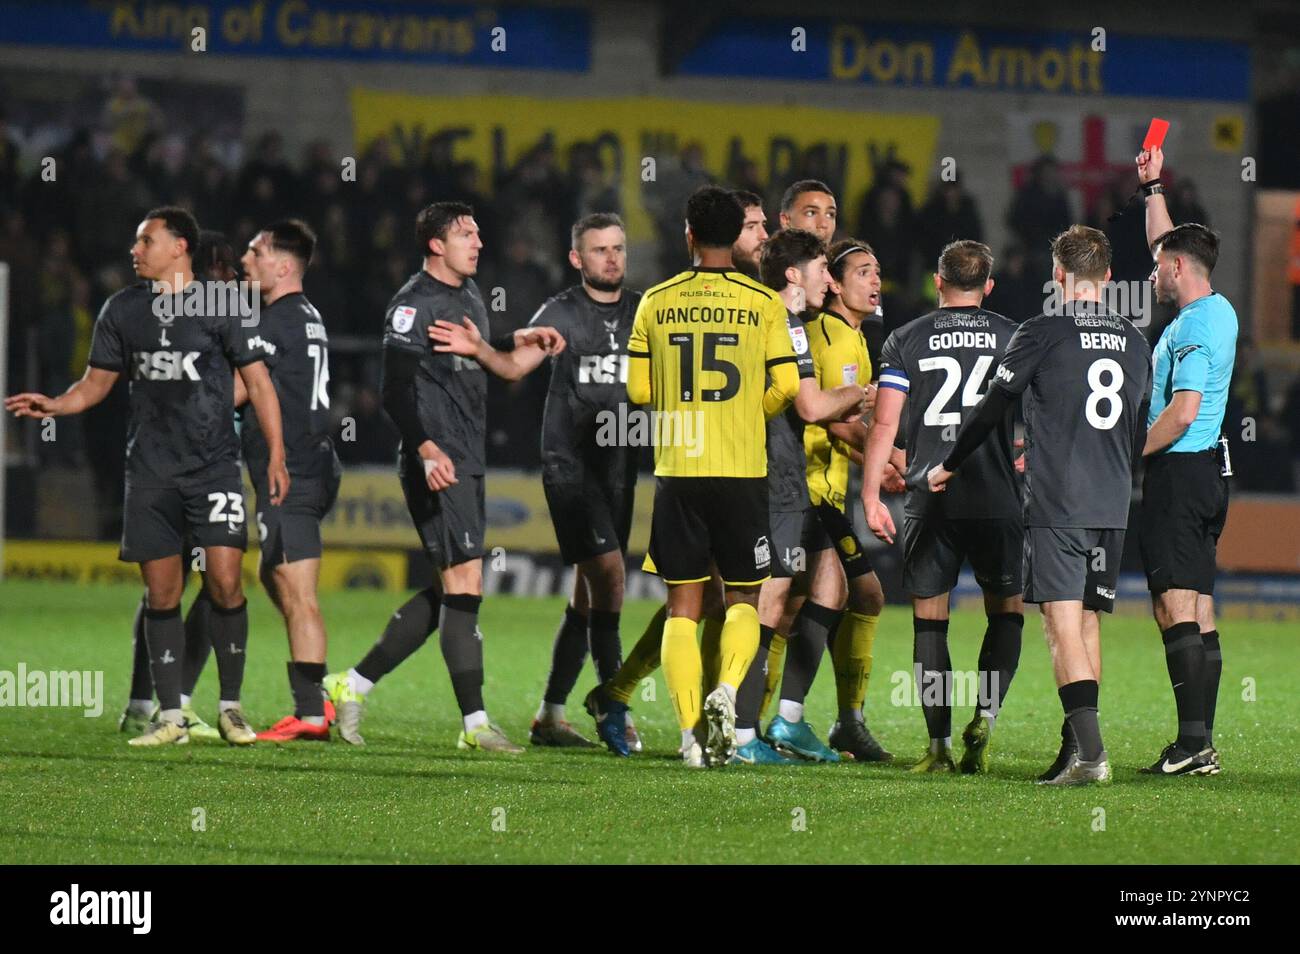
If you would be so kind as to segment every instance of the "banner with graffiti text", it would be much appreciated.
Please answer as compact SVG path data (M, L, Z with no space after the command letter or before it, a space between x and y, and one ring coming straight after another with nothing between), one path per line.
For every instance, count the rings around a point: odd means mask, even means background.
M701 151L704 170L715 179L726 180L732 171L750 162L763 183L792 180L813 162L831 184L842 189L842 207L856 201L871 183L874 169L891 157L920 170L931 167L941 122L937 116L821 108L800 104L798 109L766 104L702 102L651 97L586 99L538 98L520 95L480 96L432 96L357 88L350 94L356 143L360 153L378 137L386 136L402 161L416 161L432 138L451 139L454 161L475 161L488 183L540 142L549 141L560 155L578 143L593 145L611 186L618 189L632 240L651 238L656 216L679 217L685 197L699 180L682 174L678 159L689 145ZM930 176L913 175L914 200L919 203Z

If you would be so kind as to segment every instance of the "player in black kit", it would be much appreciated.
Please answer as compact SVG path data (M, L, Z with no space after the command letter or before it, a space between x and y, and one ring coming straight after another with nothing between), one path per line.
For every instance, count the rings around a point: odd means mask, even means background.
M268 449L255 409L245 406L240 434L245 458L256 493L256 521L261 540L259 577L285 621L291 656L287 671L295 711L258 736L259 740L282 742L297 739L328 739L329 732L321 686L325 674L326 632L316 598L322 548L320 524L337 496L342 469L330 437L328 338L323 318L303 293L302 283L317 241L309 227L297 220L283 220L264 227L252 238L242 260L246 274L260 285L262 308L255 336L248 342L264 356L281 404L287 465L293 482L291 490L279 503L272 503L262 473ZM236 405L243 403L237 385Z
M146 280L115 293L105 304L96 323L85 376L56 399L32 392L7 398L5 408L21 416L40 418L80 413L104 399L120 374L130 374L130 402L121 560L139 563L148 601L145 628L161 719L129 744L140 746L187 743L190 737L181 709L181 664L186 639L178 605L183 591L182 548L186 536L204 551L205 581L213 602L212 633L221 681L218 731L231 744L251 744L256 736L243 717L239 704L248 635L247 610L239 572L246 531L237 439L232 420L235 368L262 423L269 449L266 482L271 500L278 502L289 489L277 396L260 353L247 344L255 329L243 327L242 315L213 314L203 285L194 282L191 255L198 242L198 226L191 214L174 206L148 211L138 228L131 252L135 274Z
M942 456L985 389L1017 326L1013 321L980 307L992 287L993 254L982 243L966 240L948 244L940 254L935 282L940 307L891 333L882 347L878 397L865 455L862 500L868 525L879 538L891 544L897 534L889 510L880 501L880 485L902 419L909 459L903 535L903 577L914 611L914 667L930 742L928 752L912 770L922 772L956 771L951 752L952 666L948 647L949 599L964 561L969 560L982 591L988 623L980 649L976 712L963 732L962 772L986 772L988 741L1019 660L1023 622L1021 583L1023 540L1019 493L1012 457L1014 407L996 425L996 438L981 443L943 495L930 494L925 474Z
M1110 279L1111 248L1105 234L1077 224L1056 237L1052 246L1054 283L1058 292L1044 313L1023 323L1015 333L987 392L963 423L950 452L927 476L934 492L943 491L957 469L1005 419L1007 409L1023 394L1026 456L1023 519L1025 527L1024 600L1040 604L1064 717L1062 753L1039 782L1059 786L1109 781L1111 774L1098 723L1098 696L1101 665L1099 612L1112 612L1130 502L1133 461L1144 445L1152 361L1146 340L1130 321L1107 311L1099 302L1102 285Z
M464 726L457 743L461 749L522 753L488 717L483 701L483 638L478 629L486 523L484 486L486 419L486 370L513 381L524 375L512 354L489 346L487 310L474 279L482 244L471 206L456 202L436 202L419 212L414 233L424 265L394 296L387 309L384 330L383 402L400 433L399 476L408 508L426 553L439 576L434 586L421 591L394 613L378 642L355 668L328 676L323 684L337 712L340 735L353 744L364 744L358 732L364 696L377 681L417 650L437 628ZM511 343L539 342L546 351L563 346L563 339L550 328L534 328L515 335Z
M566 348L554 358L543 419L541 444L543 485L562 560L576 567L574 591L554 640L551 667L544 694L530 731L531 743L544 746L585 747L595 745L575 730L565 718L565 703L580 673L589 648L600 681L611 679L621 664L620 618L625 580L625 561L636 481L638 449L616 440L602 440L602 434L616 433L620 407L626 415L627 343L640 294L623 288L626 265L626 237L622 220L613 213L594 213L579 220L572 226L569 262L581 274L581 282L544 302L532 318L529 327L550 326L565 338ZM526 373L538 366L547 354L540 344L532 343L514 349L515 364Z

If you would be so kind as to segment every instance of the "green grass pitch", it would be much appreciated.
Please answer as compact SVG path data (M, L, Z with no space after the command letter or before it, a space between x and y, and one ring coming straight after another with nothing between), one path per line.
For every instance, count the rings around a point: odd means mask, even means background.
M1280 623L1224 622L1225 668L1215 737L1226 769L1218 778L1147 779L1136 774L1171 737L1174 715L1159 639L1150 620L1132 617L1106 620L1101 720L1116 777L1111 787L1047 791L1029 782L1055 755L1060 714L1036 611L1028 616L1021 666L995 734L989 777L914 777L897 767L853 765L689 772L676 760L677 729L660 675L651 701L633 698L648 751L627 761L591 751L531 750L518 758L467 756L454 748L459 718L434 640L371 693L361 750L337 741L239 749L204 742L165 751L130 751L115 725L128 688L131 620L138 589L10 581L0 585L0 670L104 670L105 706L99 719L65 708L0 708L0 863L675 862L1221 863L1292 862L1299 856L1300 663L1294 626ZM561 600L488 598L483 609L489 711L514 739L524 741L543 686ZM906 609L889 607L881 625L868 704L869 723L904 764L922 754L926 733L919 708L891 704L892 673L911 669L911 625ZM243 702L254 724L262 728L289 711L283 628L262 593L250 596L252 634ZM332 669L354 664L372 643L398 600L391 594L348 592L323 595ZM967 612L952 622L954 666L973 669L983 621ZM809 701L809 715L821 732L833 716L834 684L827 664ZM215 722L216 673L211 661L196 696L201 713ZM625 612L624 644L633 641L654 607L638 602ZM579 701L594 679L588 666L569 705L574 723L591 734ZM954 711L956 734L971 713Z

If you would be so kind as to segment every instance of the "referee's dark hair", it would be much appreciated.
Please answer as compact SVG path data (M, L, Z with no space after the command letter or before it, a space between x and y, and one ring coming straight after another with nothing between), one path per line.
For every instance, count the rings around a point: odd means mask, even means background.
M618 214L610 212L596 212L584 216L576 221L571 229L571 245L574 250L579 250L582 236L588 231L615 227L625 229L624 222Z
M297 261L301 273L305 273L311 262L317 240L315 234L307 224L298 219L284 219L267 226L261 231L268 236L268 243L272 249L281 254L288 254Z
M1073 275L1076 279L1099 282L1104 280L1111 265L1112 253L1110 242L1104 232L1087 226L1075 224L1057 235L1050 244L1053 261L1067 273Z
M791 267L798 268L826 253L826 248L820 239L812 232L795 228L777 230L763 245L760 254L760 278L764 285L778 292L787 287L786 270Z
M1206 226L1196 223L1186 223L1177 226L1157 238L1153 247L1158 252L1162 250L1172 254L1190 257L1204 267L1207 277L1213 270L1217 262L1219 251L1219 237Z
M847 238L834 242L827 250L827 256L828 270L833 280L838 283L842 281L847 267L849 256L856 252L875 256L873 248L866 242L852 238Z
M144 220L157 219L162 221L166 229L174 238L186 240L186 254L192 259L199 248L199 225L191 212L179 206L160 206L150 210L144 215Z
M939 257L937 271L945 285L963 291L982 290L990 277L994 262L991 250L986 244L972 240L959 240L945 245Z
M811 179L803 179L795 182L785 190L781 200L780 211L789 213L800 195L810 192L819 192L834 196L833 191L827 184L819 180Z
M416 219L415 236L421 257L426 258L433 254L428 243L433 239L445 240L452 225L460 218L474 216L474 209L466 203L454 201L442 201L430 204L419 212Z
M715 248L731 248L742 231L744 220L744 210L731 192L718 186L707 185L700 188L688 198L686 209L686 220L695 244L700 247Z
M762 208L762 197L752 191L743 189L734 189L732 194L740 204L743 210L747 210L754 207Z

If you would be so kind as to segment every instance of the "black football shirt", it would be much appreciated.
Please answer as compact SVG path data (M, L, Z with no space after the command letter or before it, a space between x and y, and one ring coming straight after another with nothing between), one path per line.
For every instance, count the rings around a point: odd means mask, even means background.
M127 430L126 477L133 486L167 488L192 477L210 476L219 479L239 474L239 442L234 425L234 369L262 360L262 353L248 344L255 328L244 328L242 317L184 313L197 301L201 302L208 296L185 293L176 296L155 294L148 282L140 282L115 293L105 303L95 324L88 362L90 366L123 374L129 382L130 417Z
M256 350L267 365L279 400L287 469L292 477L322 478L333 465L333 446L330 437L328 338L322 317L302 292L283 296L261 310L259 324L250 330L249 347ZM253 406L245 405L240 433L246 463L255 482L263 481L269 461L269 449Z
M641 293L624 290L616 303L595 302L579 283L547 300L529 321L529 327L551 326L565 338L566 349L552 359L550 381L543 416L541 444L544 477L549 481L566 484L581 481L586 470L593 469L621 482L638 450L613 441L602 447L598 437L607 422L617 427L618 415L630 413L626 389L628 365L627 346Z
M1128 522L1134 446L1140 428L1146 427L1140 412L1151 386L1151 355L1145 336L1128 320L1090 302L1065 302L1062 315L1039 315L1021 324L996 370L993 385L1013 396L1022 395L1026 448L1024 520L1026 526L1098 529L1124 529Z
M906 512L918 517L938 511L950 518L988 518L1017 516L1022 508L1013 462L1013 408L996 430L963 464L942 495L928 492L927 471L943 459L968 415L986 392L997 365L1018 326L999 314L976 307L939 308L892 331L881 350L879 387L900 390L908 397L900 427L908 460Z
M426 329L439 319L460 325L466 316L476 325L485 340L489 338L488 315L482 296L472 278L457 286L447 285L423 270L414 274L393 297L386 312L383 340L384 349L417 353L420 357L415 383L417 411L423 430L453 462L459 474L482 475L485 470L487 372L475 359L434 350ZM418 448L402 446L402 452L414 456Z

